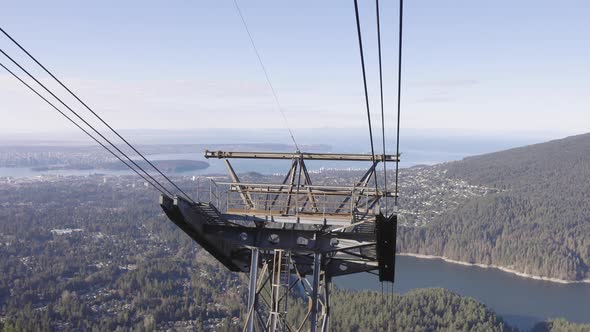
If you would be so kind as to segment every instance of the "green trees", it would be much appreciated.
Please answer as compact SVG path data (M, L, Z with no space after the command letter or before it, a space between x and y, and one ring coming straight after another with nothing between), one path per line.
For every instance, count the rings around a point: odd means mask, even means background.
M463 297L443 289L419 289L404 295L384 295L373 292L354 292L339 290L333 292L333 302L339 304L333 308L332 327L334 331L515 331L483 305L472 299Z
M170 330L188 328L198 330L239 331L244 308L246 276L228 272L164 217L155 202L155 194L130 187L132 179L120 178L107 186L98 178L72 178L50 182L30 183L17 188L0 188L0 200L6 208L0 209L0 316L5 318L0 327L0 331L38 331L61 330L106 331L150 331L154 328ZM333 297L333 331L511 331L493 312L477 302L440 289L416 291L386 299L374 292L351 292L335 289ZM503 227L513 226L490 222L484 233L479 232L477 223L470 236L485 234L481 244L457 236L458 226L449 220L449 228L441 227L438 234L427 228L418 228L415 233L404 229L400 234L405 245L432 244L443 250L451 250L447 243L457 242L456 253L462 245L473 249L468 259L480 259L495 246L484 242L497 240ZM490 198L490 204L512 206L528 206L502 197ZM307 304L299 299L300 306L290 305L292 317L304 317ZM79 228L84 231L57 235L51 229ZM484 203L477 202L477 210L485 217ZM580 238L567 240L572 246L581 245ZM544 250L542 245L537 249L527 249L534 262L534 250ZM411 240L414 235L423 242ZM497 259L494 253L489 259Z
M530 332L590 332L590 325L584 324L575 324L567 321L563 319L557 319L555 320L551 320L546 322L542 322L536 325Z
M242 300L240 288L242 281L237 275L228 273L197 247L192 240L166 220L157 204L157 197L153 192L131 186L135 179L128 177L115 178L107 185L103 185L101 177L61 178L54 181L26 182L17 186L0 186L0 315L3 320L1 330L35 331L62 330L114 331L118 328L125 330L153 330L153 326L178 323L200 329L207 324L223 324L224 320L239 319ZM81 229L81 231L51 232L68 229Z
M462 161L438 165L450 179L461 180L477 186L503 188L500 192L468 198L455 208L436 216L428 226L418 228L400 227L398 243L400 251L443 256L465 262L498 265L534 275L570 280L590 279L590 201L588 197L590 186L590 134L586 134L541 144L480 156L466 158Z

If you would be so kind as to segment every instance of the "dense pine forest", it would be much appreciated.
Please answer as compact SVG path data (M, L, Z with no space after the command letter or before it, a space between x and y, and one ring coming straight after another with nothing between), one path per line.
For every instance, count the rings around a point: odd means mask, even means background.
M400 251L440 256L471 263L490 264L509 268L532 275L569 280L590 279L590 133L535 145L489 154L467 158L463 160L429 167L444 175L450 181L462 181L479 188L491 188L483 195L468 196L454 206L433 217L426 227L400 227L398 243Z
M382 294L374 292L354 292L338 290L334 293L333 302L340 304L334 308L333 331L340 331L497 331L516 331L508 326L490 310L475 300L463 297L443 289L419 289L404 295L383 296Z
M148 331L157 330L240 331L245 299L246 275L230 273L166 219L157 204L157 194L147 189L133 177L112 177L93 176L22 180L0 185L0 331ZM481 303L441 289L416 290L405 295L384 296L375 292L356 292L334 289L334 331L374 331L380 330L445 331L513 331L499 317ZM538 331L561 331L584 327L561 321L551 321L538 326ZM303 314L303 310L293 310L294 319ZM188 179L180 180L183 186L192 187Z

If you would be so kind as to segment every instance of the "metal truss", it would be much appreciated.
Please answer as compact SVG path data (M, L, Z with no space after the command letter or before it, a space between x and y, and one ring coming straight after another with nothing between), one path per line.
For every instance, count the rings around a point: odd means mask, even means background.
M374 176L379 162L397 161L397 156L381 155L373 159L371 155L343 154L285 153L207 151L205 157L223 159L232 182L218 182L210 186L210 202L192 203L180 197L161 196L160 205L171 220L230 270L250 274L248 305L245 315L244 331L328 331L330 315L330 282L333 277L378 270L380 280L393 281L396 215L384 216L379 211L380 198L395 196L392 193L369 187L370 180ZM304 160L327 160L372 161L371 165L362 177L349 186L313 185ZM261 183L241 182L229 160L234 158L291 160L289 170L281 183ZM298 323L289 316L289 305L296 302L297 294L307 299L308 307L305 317Z
M291 332L307 330L324 332L329 331L330 313L330 304L329 300L331 280L322 268L322 254L314 254L314 271L311 282L298 271L297 266L292 260L289 252L278 249L273 251L273 261L267 260L259 261L259 248L252 249L248 304L245 322L244 331L287 331ZM298 290L307 301L307 310L303 317L289 317L289 302L295 299L290 295L294 289Z

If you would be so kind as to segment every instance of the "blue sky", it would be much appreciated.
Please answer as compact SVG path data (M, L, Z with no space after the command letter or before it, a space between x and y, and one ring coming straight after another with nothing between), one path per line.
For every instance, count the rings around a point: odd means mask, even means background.
M198 128L278 128L283 123L232 1L23 1L3 1L0 17L1 25L117 128L187 129ZM426 131L433 129L479 132L552 132L569 134L589 132L590 82L590 1L439 1L413 0L405 3L404 75L402 127ZM242 1L240 5L291 125L294 129L332 127L367 128L353 6L353 1ZM5 73L0 73L0 131L41 131L70 129L71 125L57 115ZM394 126L397 48L397 1L381 1L382 11L387 129L390 133ZM374 2L360 0L374 122L379 124ZM35 68L4 38L0 38L0 48L15 56L30 68Z

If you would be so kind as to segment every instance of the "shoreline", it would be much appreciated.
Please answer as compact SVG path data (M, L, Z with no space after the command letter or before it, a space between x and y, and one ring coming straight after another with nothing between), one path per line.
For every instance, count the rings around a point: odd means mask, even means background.
M402 256L406 256L418 258L423 259L437 259L442 260L448 263L456 264L466 266L473 266L486 269L495 269L518 276L524 278L557 283L564 284L590 284L590 279L578 280L567 280L533 275L521 272L508 268L500 266L465 262L452 259L442 256L428 255L409 253L397 253L397 255Z

